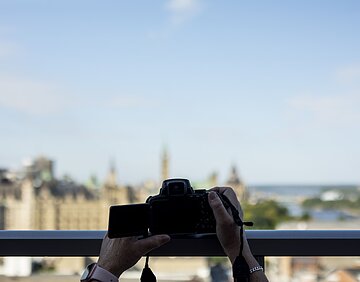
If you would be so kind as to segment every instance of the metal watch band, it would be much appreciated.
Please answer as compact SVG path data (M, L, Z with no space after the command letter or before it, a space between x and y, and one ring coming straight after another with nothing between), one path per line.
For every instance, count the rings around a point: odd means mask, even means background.
M264 271L263 267L259 266L257 266L249 269L249 273L251 274L258 271Z

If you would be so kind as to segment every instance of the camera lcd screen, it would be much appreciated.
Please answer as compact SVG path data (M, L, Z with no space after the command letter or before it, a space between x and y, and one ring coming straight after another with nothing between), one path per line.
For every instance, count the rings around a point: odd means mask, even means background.
M143 235L148 233L149 219L149 204L133 204L129 205L123 205L111 206L110 209L108 229L108 234L109 238L115 238L131 236L138 236Z
M150 232L153 234L160 234L164 233L169 234L185 234L194 233L196 230L196 224L199 222L200 208L198 201L192 200L188 198L182 197L174 197L174 198L161 201L161 200L153 202L151 208L151 217Z

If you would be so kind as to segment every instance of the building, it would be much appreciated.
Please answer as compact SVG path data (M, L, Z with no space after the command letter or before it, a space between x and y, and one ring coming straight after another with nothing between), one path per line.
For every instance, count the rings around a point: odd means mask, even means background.
M244 184L240 177L239 177L236 166L234 164L231 169L229 177L226 183L226 186L232 187L234 190L240 202L244 202L243 201L248 199L248 193Z
M164 148L161 159L161 181L165 180L169 178L169 156L166 148Z
M55 178L53 171L53 161L41 157L28 164L16 177L8 178L11 174L2 169L0 181L0 228L10 230L106 230L109 206L116 204L126 204L135 200L133 190L129 187L117 184L115 167L112 163L106 182L98 189L90 189L82 185L77 184L67 177L61 180ZM3 262L3 273L9 275L23 276L30 273L31 268L25 267L26 263L19 264L19 261L13 263L14 258L6 258ZM55 263L58 270L74 272L83 267L83 259L77 263L71 262L67 264L68 260L59 258ZM28 270L20 272L14 265L23 265L20 268ZM32 262L27 259L27 265Z
M297 257L272 257L268 259L268 270L269 278L281 282L315 282L319 281L336 282L345 282L360 281L360 262L359 258L349 257ZM360 222L358 218L353 220L341 221L322 221L314 220L307 222L286 222L281 224L276 228L279 230L353 230L360 226Z
M35 160L32 165L25 168L25 173L22 179L14 180L3 180L0 184L0 193L1 197L0 210L0 224L2 229L15 229L22 230L26 229L49 230L63 230L70 229L74 230L107 229L107 216L109 206L113 204L124 204L130 202L131 189L117 184L115 166L111 166L106 182L98 189L89 189L82 185L77 184L70 179L57 180L54 176L52 168L53 162L42 157Z
M326 281L331 282L356 282L360 281L360 267L353 267L355 268L350 268L340 269L333 272L331 274L327 276Z

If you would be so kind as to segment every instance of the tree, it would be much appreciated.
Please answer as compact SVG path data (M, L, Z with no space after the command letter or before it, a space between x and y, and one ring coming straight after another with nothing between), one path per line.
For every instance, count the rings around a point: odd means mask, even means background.
M254 229L275 229L276 225L281 222L287 220L292 219L287 208L283 206L277 202L273 200L262 200L255 204L244 203L243 207L244 213L244 219L247 221L254 221Z

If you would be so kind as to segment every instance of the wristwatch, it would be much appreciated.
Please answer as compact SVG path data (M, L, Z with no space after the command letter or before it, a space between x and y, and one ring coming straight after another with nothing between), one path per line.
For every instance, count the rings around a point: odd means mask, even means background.
M96 263L92 263L87 266L82 275L80 281L83 282L87 282L95 280L95 281L104 282L118 282L118 277L115 276L115 275L108 271L102 268Z

